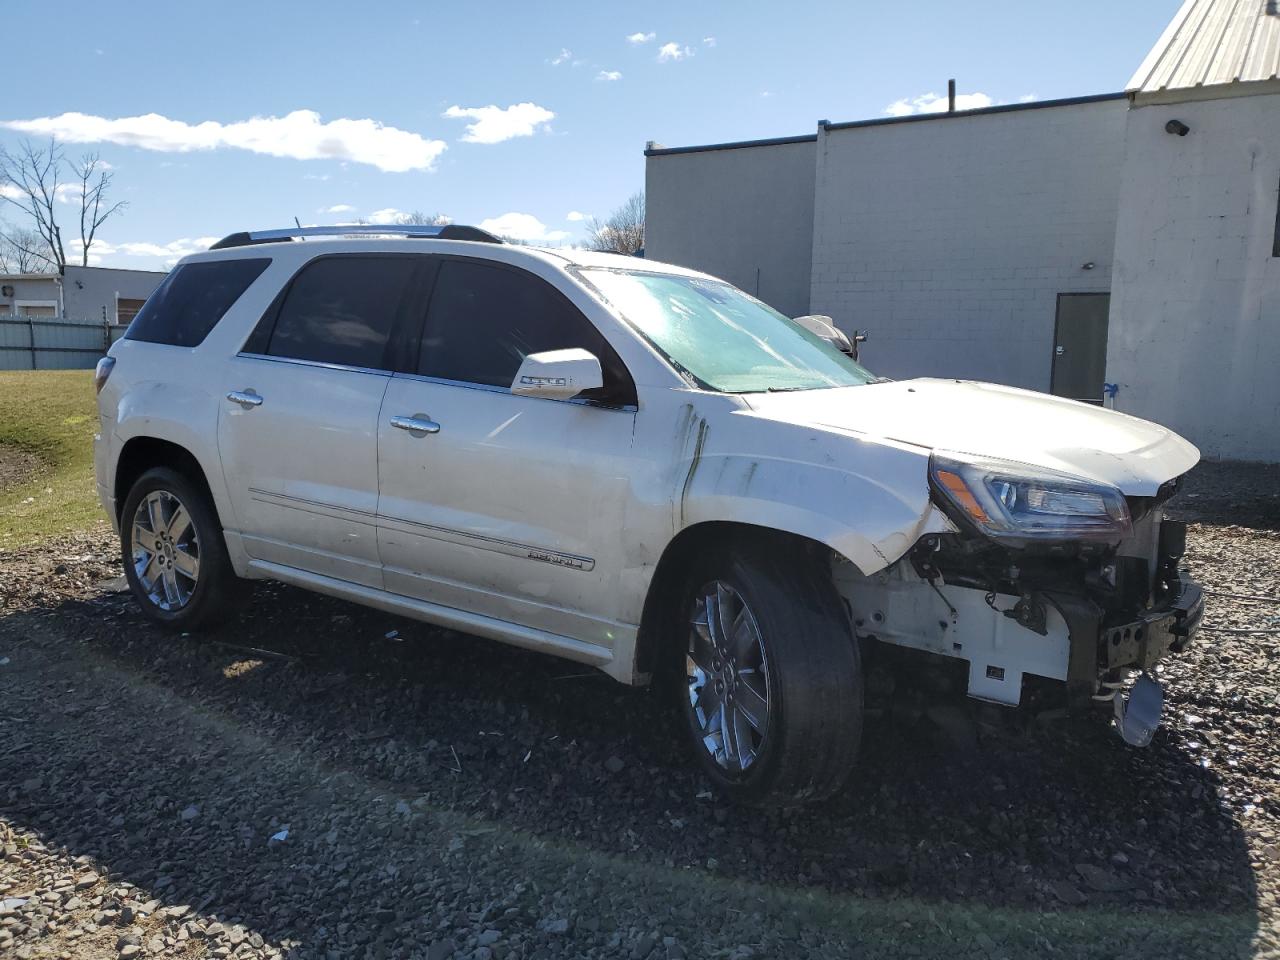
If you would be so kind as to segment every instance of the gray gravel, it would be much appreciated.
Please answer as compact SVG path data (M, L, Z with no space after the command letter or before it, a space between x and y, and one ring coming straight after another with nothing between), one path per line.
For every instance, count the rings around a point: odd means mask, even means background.
M1190 654L1167 663L1168 722L1147 751L1129 750L1098 721L1065 721L1038 706L1010 713L919 688L901 676L868 725L863 759L851 786L832 802L796 813L753 813L721 805L686 758L674 722L656 698L561 662L267 584L239 623L200 641L168 637L147 626L119 584L113 543L86 536L0 557L0 689L0 955L247 957L721 957L1280 956L1277 926L1280 875L1280 603L1220 596L1280 597L1280 518L1275 471L1207 465L1173 506L1194 518L1189 565L1213 591L1208 619L1216 629L1272 633L1207 633Z

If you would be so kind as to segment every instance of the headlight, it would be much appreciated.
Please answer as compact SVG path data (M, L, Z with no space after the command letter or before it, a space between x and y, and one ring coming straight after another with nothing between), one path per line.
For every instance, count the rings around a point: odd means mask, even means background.
M1131 531L1131 520L1127 502L1118 488L1045 469L996 460L954 458L934 453L930 462L930 482L945 508L994 540L1005 542L1089 540L1116 543Z

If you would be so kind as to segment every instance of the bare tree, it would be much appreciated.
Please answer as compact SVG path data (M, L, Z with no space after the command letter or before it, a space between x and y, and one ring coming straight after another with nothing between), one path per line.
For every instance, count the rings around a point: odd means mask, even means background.
M428 214L416 209L398 218L398 223L406 225L425 225L442 226L451 223L451 218L438 213Z
M110 217L125 207L123 202L111 203L108 196L112 176L96 154L87 154L78 162L68 162L60 145L52 138L45 148L26 140L15 152L0 147L0 202L9 204L21 211L39 238L40 253L59 274L64 273L67 261L62 232L55 204L68 194L79 202L81 255L81 265L87 265L91 246L98 228ZM64 173L67 169L79 184L64 182Z
M633 255L644 248L645 209L644 193L635 193L603 222L593 217L587 224L587 247L591 250Z
M82 267L88 265L89 252L99 226L113 215L128 205L123 201L112 203L107 196L114 178L96 153L85 153L79 162L71 164L71 169L79 181L80 227Z
M441 214L427 214L418 209L408 213L397 213L393 219L379 221L380 224L397 225L420 225L443 226L452 222L451 218ZM355 225L378 225L364 217L358 217L351 221Z
M66 262L61 233L57 220L54 206L60 183L60 175L64 162L62 151L55 141L51 140L47 148L36 147L29 139L14 153L0 146L0 200L13 206L26 215L39 235L50 260L61 274L64 270Z
M0 272L11 273L39 273L50 272L54 269L54 265L47 255L47 248L43 238L37 230L30 228L9 228L0 230Z

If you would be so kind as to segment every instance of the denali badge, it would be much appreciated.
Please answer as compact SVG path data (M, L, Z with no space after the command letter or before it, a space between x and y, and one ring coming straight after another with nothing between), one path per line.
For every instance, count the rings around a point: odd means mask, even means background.
M584 558L571 555L555 553L534 548L528 551L528 558L560 566L579 570L588 571L594 567L594 561L588 558Z

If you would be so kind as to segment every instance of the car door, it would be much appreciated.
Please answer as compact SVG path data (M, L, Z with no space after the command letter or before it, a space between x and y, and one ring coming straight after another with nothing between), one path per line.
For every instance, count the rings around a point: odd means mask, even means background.
M383 585L376 537L378 416L396 351L402 349L405 330L417 328L423 303L425 260L416 256L352 254L318 257L304 265L268 310L242 350L228 365L226 396L219 420L219 445L226 480L247 554L253 558L373 587Z
M617 628L610 615L621 567L623 513L628 496L636 388L620 359L585 316L548 282L524 270L496 262L442 256L413 373L395 374L388 387L379 424L379 547L387 590L611 648ZM601 360L606 386L593 397L564 401L513 395L509 387L525 354L569 347L586 348Z

